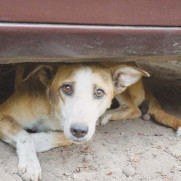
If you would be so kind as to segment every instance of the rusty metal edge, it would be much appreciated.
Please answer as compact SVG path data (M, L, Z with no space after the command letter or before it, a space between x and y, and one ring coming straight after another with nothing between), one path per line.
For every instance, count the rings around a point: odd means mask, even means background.
M98 35L104 35L103 40L107 43L114 40L108 38L110 35L114 38L115 35L124 36L126 35L128 41L130 36L139 37L135 39L135 43L138 40L140 35L144 38L148 37L151 39L156 35L163 37L169 35L169 41L167 42L160 42L165 46L169 45L170 40L174 39L178 40L177 44L181 44L181 27L156 27L124 26L102 26L76 25L68 25L52 24L20 23L0 23L0 40L3 36L4 38L3 42L8 44L5 46L12 46L6 42L6 39L10 34L18 43L13 46L19 46L18 41L17 35L24 37L26 42L26 35L31 35L35 39L34 35L36 35L36 39L40 38L47 44L49 40L45 40L48 35L51 40L53 34L62 35L73 35L71 34L81 35L87 42L87 34L95 39ZM109 60L113 61L113 59L121 61L129 61L142 59L149 60L154 60L175 59L180 60L181 53L181 49L179 46L176 54L172 54L172 51L164 55L162 52L160 55L155 54L155 55L149 54L149 52L147 56L139 54L135 55L133 54L119 53L115 55L111 54L111 48L108 43L108 46L106 47L109 54L108 55L103 53L98 55L93 53L95 52L101 52L101 47L97 48L96 46L93 50L94 50L92 54L88 54L80 55L78 51L77 56L71 56L69 57L61 55L55 56L50 51L47 57L40 51L37 57L33 55L34 48L30 55L26 56L27 55L20 56L19 54L15 54L12 56L0 56L0 63L31 62L45 62L49 61L54 62L69 62L92 61L100 61L104 58L108 58ZM29 51L26 47L22 51ZM85 51L85 47L82 47L82 51ZM135 47L131 47L132 49L136 48L136 44ZM156 39L152 42L160 40ZM2 43L1 41L1 46L3 46ZM5 37L4 34L7 36Z

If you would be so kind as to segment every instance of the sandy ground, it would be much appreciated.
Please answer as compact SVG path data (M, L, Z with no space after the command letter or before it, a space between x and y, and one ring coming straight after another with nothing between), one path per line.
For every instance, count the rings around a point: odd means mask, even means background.
M43 153L39 153L38 156L42 167L43 175L43 181L66 181L70 180L81 181L130 181L181 181L181 137L177 137L173 130L157 124L151 121L144 121L141 119L133 119L135 120L117 121L111 122L104 126L98 127L95 135L91 141L85 144L78 145L74 144L64 148L59 148ZM17 158L15 150L10 146L0 142L0 181L21 181L20 177L17 174ZM160 100L164 108L169 112L177 116L181 119L181 100L178 96L177 99L171 101L168 99ZM168 88L165 95L169 98L171 96Z

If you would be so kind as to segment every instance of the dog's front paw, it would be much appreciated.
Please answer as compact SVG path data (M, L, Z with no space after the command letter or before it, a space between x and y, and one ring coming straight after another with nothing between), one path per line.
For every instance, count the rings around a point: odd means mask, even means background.
M18 175L21 176L24 181L36 181L41 180L41 168L38 160L36 156L34 157L29 156L29 157L27 156L25 157L20 159L18 165Z
M179 127L176 133L178 135L176 136L181 136L181 127Z
M106 113L103 114L99 119L99 125L103 125L107 124L110 120L112 115L111 114L106 112Z

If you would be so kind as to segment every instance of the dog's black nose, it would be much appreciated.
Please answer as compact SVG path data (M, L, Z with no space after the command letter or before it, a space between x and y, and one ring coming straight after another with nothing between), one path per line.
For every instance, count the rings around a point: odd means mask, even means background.
M85 136L88 132L88 127L84 125L79 125L73 124L75 125L72 125L70 130L73 136L77 138L81 138Z

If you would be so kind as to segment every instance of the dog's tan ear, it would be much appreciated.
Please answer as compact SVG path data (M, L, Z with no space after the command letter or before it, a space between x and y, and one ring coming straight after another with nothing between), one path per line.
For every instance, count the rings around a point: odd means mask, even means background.
M116 94L117 93L120 93L124 91L127 87L135 83L139 80L140 80L142 76L149 77L150 77L149 73L148 73L141 69L136 67L122 65L122 66L117 67L112 69L112 76L115 89Z
M39 80L43 85L48 86L50 82L52 79L54 72L54 70L52 66L48 65L39 65L32 70L27 72L25 70L22 78L22 82L24 82L31 79L35 81L35 80Z

